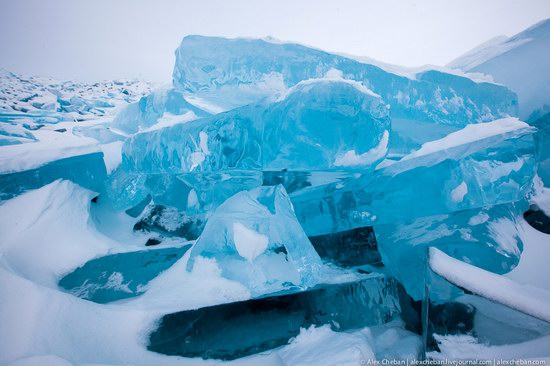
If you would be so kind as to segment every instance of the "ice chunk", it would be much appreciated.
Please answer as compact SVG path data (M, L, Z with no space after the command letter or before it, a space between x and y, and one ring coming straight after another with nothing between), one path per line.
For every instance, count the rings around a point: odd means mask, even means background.
M345 78L362 82L392 106L392 117L397 118L408 118L448 124L463 124L491 120L517 114L517 97L505 87L489 83L477 83L468 78L433 70L425 70L409 78L388 72L372 64L294 44L275 43L256 39L228 39L198 36L186 36L176 51L176 63L173 74L174 88L219 106L226 110L248 104L291 87L302 81L326 76L332 77L341 75Z
M79 297L99 303L106 303L139 295L144 292L147 283L173 264L189 249L190 245L181 247L139 251L109 255L92 260L63 277L59 282L60 287Z
M444 214L456 211L522 200L531 189L536 165L534 157L533 128L516 119L502 119L494 122L468 126L439 140L424 144L421 149L404 157L399 161L379 169L373 174L361 174L329 184L306 188L292 193L291 197L298 218L308 235L318 235L386 223L395 223L425 216Z
M306 288L316 284L321 266L321 260L295 217L292 205L283 186L262 187L249 191L242 191L230 198L216 209L206 224L203 232L193 247L187 265L188 271L192 270L198 257L214 258L222 270L222 275L229 279L238 281L248 287L255 296L292 287Z
M273 296L179 312L163 316L157 329L150 335L148 349L162 354L230 360L286 345L290 338L299 335L301 328L308 328L313 325L318 326L329 325L336 333L386 323L398 315L400 310L398 298L396 281L381 274L364 276L360 281L329 285L321 285L306 291L278 294ZM221 323L225 325L222 333L219 328ZM347 333L338 333L342 338Z
M121 130L127 133L134 133L149 129L157 129L174 124L187 122L210 114L188 103L181 92L170 88L166 88L157 90L149 95L143 97L137 102L130 104L116 116L112 124L114 128ZM171 116L171 122L165 119L170 119Z
M422 298L424 287L424 278L429 275L425 268L427 247L439 248L459 259L495 273L507 273L518 264L523 245L518 230L518 220L527 207L525 201L514 204L505 204L479 209L460 211L446 215L428 216L397 224L376 225L374 228L384 264L397 279L405 286L407 293L417 300ZM462 292L438 278L432 278L430 296L433 301L448 300Z

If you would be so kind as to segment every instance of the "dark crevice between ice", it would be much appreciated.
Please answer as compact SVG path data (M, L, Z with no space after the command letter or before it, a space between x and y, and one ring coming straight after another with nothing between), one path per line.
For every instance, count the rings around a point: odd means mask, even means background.
M539 231L546 234L550 234L550 217L547 216L545 212L535 205L531 205L527 211L523 215L524 219L528 222L530 226Z

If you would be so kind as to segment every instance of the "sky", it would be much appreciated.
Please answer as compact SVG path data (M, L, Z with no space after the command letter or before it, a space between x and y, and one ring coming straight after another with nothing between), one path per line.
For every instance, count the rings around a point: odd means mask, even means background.
M230 37L272 37L285 41L293 41L330 51L370 57L380 61L405 66L444 65L479 44L499 35L512 35L543 19L550 18L550 0L341 0L337 1L313 0L234 0L149 0L0 0L0 67L18 73L88 81L121 78L139 78L159 82L170 82L174 59L174 51L186 34L197 34Z

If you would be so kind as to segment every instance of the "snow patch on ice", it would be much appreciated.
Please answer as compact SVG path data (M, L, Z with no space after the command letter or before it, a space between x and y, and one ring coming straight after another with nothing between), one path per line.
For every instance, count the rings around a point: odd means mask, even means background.
M380 96L372 91L361 82L349 79L344 79L342 71L332 68L325 74L324 78L314 78L301 81L295 85L278 94L274 101L278 102L283 100L293 93L299 90L307 90L307 88L317 83L328 82L338 82L345 83L353 87L362 93L373 97L380 98Z
M421 148L403 157L400 161L404 161L454 147L506 133L523 130L529 131L533 129L527 123L523 122L518 119L513 117L509 117L490 122L475 124L469 124L461 130L452 133L438 140L428 142L423 144Z
M468 193L468 188L467 184L463 181L455 188L451 191L451 198L453 202L458 203L463 201L464 200L464 196Z
M386 155L388 147L389 137L389 133L386 129L383 134L382 138L377 146L374 147L366 152L362 154L357 154L355 150L351 150L340 156L335 159L334 166L349 166L368 165L373 163L381 159Z
M469 225L473 226L482 224L488 221L490 217L485 212L481 212L475 216L471 217L468 222L468 226Z
M507 218L500 218L502 219L493 220L488 224L489 230L495 239L495 241L499 244L499 248L496 249L506 254L510 253L514 255L519 256L521 252L518 246L518 234L517 229L515 223L511 220Z
M99 147L104 155L104 160L107 172L107 174L111 174L122 162L122 151L123 141L116 141L106 144L100 144Z
M233 225L233 239L236 248L240 256L252 262L255 258L264 253L268 246L268 237L248 228L241 223L235 222Z
M140 132L148 132L155 131L160 129L195 120L198 118L193 111L189 111L181 115L176 115L166 112L162 115L154 125Z

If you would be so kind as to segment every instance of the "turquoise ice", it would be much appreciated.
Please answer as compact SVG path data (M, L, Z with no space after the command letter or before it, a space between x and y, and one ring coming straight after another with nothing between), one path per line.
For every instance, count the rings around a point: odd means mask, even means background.
M503 204L481 208L454 212L449 214L427 216L400 223L373 226L384 264L397 279L405 286L407 293L417 300L422 299L426 279L431 277L425 267L428 246L439 248L453 257L495 273L507 273L518 264L523 245L518 230L518 220L529 205L524 201L515 203ZM430 297L432 301L449 300L463 292L436 276L432 276L430 286Z
M471 125L442 139L424 144L422 148L406 156L399 161L382 166L372 174L357 174L350 178L340 180L333 183L305 189L291 193L291 197L298 218L308 235L316 235L387 223L396 223L416 218L493 205L520 201L530 192L536 169L535 150L533 139L534 129L525 123L513 118L486 123Z
M176 51L176 62L173 74L173 84L175 88L211 104L217 105L226 110L247 104L291 87L304 80L323 77L333 69L339 70L344 78L359 81L383 98L392 108L392 118L407 118L463 126L468 123L488 121L504 117L517 115L517 96L505 87L490 83L474 81L468 78L434 70L427 70L411 76L402 76L382 69L372 64L291 43L280 43L256 39L229 39L199 36L186 36Z
M203 232L191 250L187 268L190 272L203 260L215 260L224 277L240 282L249 288L254 297L286 289L297 288L307 288L317 284L322 261L295 217L291 203L286 192L281 185L268 187L262 187L247 191L240 192L230 198L216 209L206 224Z
M234 188L229 188L234 181L237 188L252 188L247 182L257 186L262 182L261 172L272 171L309 171L354 170L371 171L386 156L391 132L389 112L384 101L361 84L336 77L301 83L284 94L227 112L155 131L136 134L124 144L122 165L110 180L111 198L122 207L135 205L149 193L159 196L159 189L151 189L151 180L166 182L180 193L180 202L185 201L192 189L201 204L201 192L208 191L203 183L215 181L235 193ZM178 206L176 202L165 203ZM229 197L225 195L221 201Z

